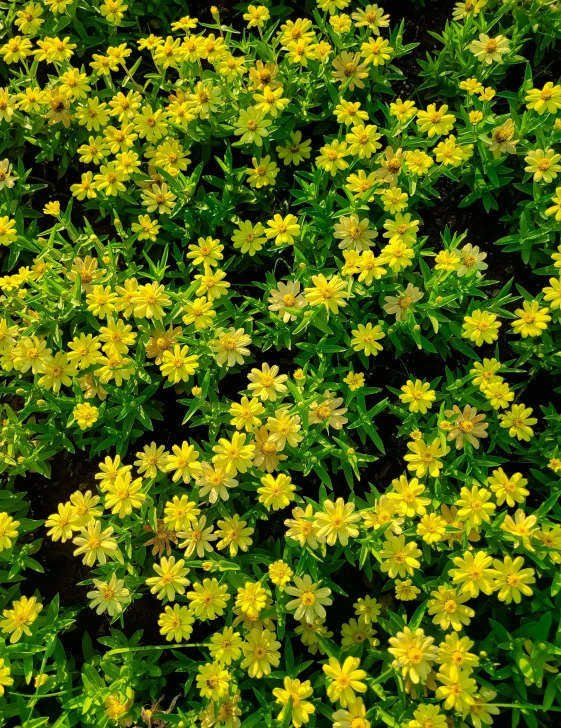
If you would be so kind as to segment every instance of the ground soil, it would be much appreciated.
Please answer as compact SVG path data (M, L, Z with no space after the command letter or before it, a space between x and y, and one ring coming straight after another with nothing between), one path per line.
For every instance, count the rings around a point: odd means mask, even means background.
M461 209L457 206L466 193L460 186L447 180L441 184L440 199L431 210L423 210L424 223L423 232L436 247L446 224L454 231L469 232L468 241L488 251L490 267L487 275L498 282L496 290L512 277L531 291L537 289L528 267L523 264L518 254L507 254L492 246L494 242L508 233L508 227L496 212L487 215L480 204ZM62 451L51 460L52 476L49 480L33 473L17 480L16 487L27 492L30 505L30 517L43 520L76 489L94 491L98 458L90 461L85 453L70 454ZM402 89L404 93L412 92L418 82L418 60L437 47L437 42L428 32L441 30L451 15L454 0L427 0L424 5L406 0L394 0L388 8L394 21L405 17L405 42L419 42L418 48L398 64L407 76ZM72 554L72 544L49 543L39 551L37 558L45 570L44 574L28 574L27 590L39 589L45 604L59 593L62 607L84 606L87 587L76 585L88 577L88 570ZM372 360L367 376L369 385L400 387L405 375L429 379L443 375L446 364L452 368L463 362L458 353L448 362L415 350L396 360L391 352L385 351ZM371 447L362 448L381 457L363 473L361 483L372 483L382 492L403 470L404 442L397 437L398 419L385 412L375 422L382 434L387 453L382 456ZM166 419L155 423L155 431L134 445L133 452L152 440L168 446L176 442L184 414L184 406L178 405L172 388L157 394ZM159 604L152 596L146 595L127 610L123 631L129 636L139 629L144 629L143 641L149 644L162 642L156 626ZM75 628L61 638L68 652L80 663L82 636L87 630L93 639L109 633L109 620L85 608L79 613ZM353 602L367 591L378 594L381 583L369 583L364 574L346 565L343 573L333 575L334 580L345 588ZM554 383L544 373L526 389L524 401L534 408L547 404L553 395ZM41 202L61 198L61 190L56 179L56 173L48 164L35 165L34 176L43 180L49 185L41 194ZM284 532L284 514L272 518L259 532L259 541L265 547ZM329 615L330 627L337 637L342 622L348 618L348 598L337 597ZM235 27L240 24L240 16L233 2L222 0L219 5L223 19ZM233 290L239 293L253 291L251 269L234 277ZM291 352L269 352L266 361L279 364L284 372L293 369ZM209 22L209 2L190 3L191 14ZM555 55L546 56L536 71L557 69L560 59ZM518 88L520 70L518 66L505 80L505 88ZM494 723L500 727L511 723L507 713ZM314 476L306 480L311 493L319 484ZM500 201L506 210L516 202L511 197ZM341 495L349 494L345 483L336 486ZM235 375L229 381L233 391L238 391ZM172 679L169 694L171 698L177 686ZM487 624L484 618L480 629L486 634ZM316 3L308 1L305 6L308 12ZM301 16L303 3L294 2ZM244 388L246 373L240 376ZM493 356L490 348L483 356ZM478 613L486 612L482 603ZM95 231L102 235L102 226Z

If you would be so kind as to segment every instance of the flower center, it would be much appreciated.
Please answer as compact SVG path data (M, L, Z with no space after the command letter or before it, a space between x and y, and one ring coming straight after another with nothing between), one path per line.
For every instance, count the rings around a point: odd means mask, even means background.
M323 404L318 407L316 411L316 415L320 420L324 420L329 418L331 414L331 409L328 404Z
M301 596L301 600L302 604L308 607L312 606L316 603L316 598L313 592L307 591L303 592Z
M423 653L420 649L416 647L412 647L406 652L407 660L412 664L418 664L422 661L423 657Z

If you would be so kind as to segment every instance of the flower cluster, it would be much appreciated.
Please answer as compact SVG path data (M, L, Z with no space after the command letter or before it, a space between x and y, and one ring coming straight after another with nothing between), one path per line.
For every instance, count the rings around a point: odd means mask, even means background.
M316 0L297 10L281 2L226 4L179 17L173 3L46 0L11 4L0 30L0 362L2 422L0 468L7 486L0 496L0 712L29 726L45 725L57 710L57 725L127 725L250 728L253 724L346 728L483 728L499 714L514 725L552 726L561 702L557 674L561 660L552 617L561 606L561 426L558 383L561 366L561 87L548 61L561 32L555 4L489 0L458 1L432 55L408 41L409 26L367 0ZM421 67L417 89L404 76L415 52ZM536 72L515 68L535 50Z

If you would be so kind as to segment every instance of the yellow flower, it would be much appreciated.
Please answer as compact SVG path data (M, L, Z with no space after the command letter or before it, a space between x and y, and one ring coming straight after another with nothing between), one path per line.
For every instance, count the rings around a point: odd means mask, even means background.
M233 418L229 423L235 426L237 430L245 429L248 433L262 425L262 420L258 417L265 412L265 409L258 399L253 398L249 399L243 396L240 403L233 402L230 407L229 412Z
M395 492L387 492L386 497L395 504L400 515L411 518L417 515L424 515L426 512L426 506L430 504L431 500L420 495L425 491L425 486L419 483L416 477L408 482L406 476L402 475L397 479L393 479L391 485Z
M5 687L8 687L12 685L14 681L11 675L11 671L9 666L5 665L5 661L4 658L0 658L0 698L4 695L5 691Z
M200 284L195 295L198 297L208 297L208 301L212 302L226 294L231 284L225 280L226 276L225 271L218 269L214 272L209 268L205 268L203 276L202 274L195 275L195 280L199 280ZM234 332L234 329L229 330ZM243 331L241 328L238 331Z
M94 285L91 293L87 294L86 299L88 306L88 310L97 317L102 319L108 317L115 309L115 304L118 298L117 294L111 291L110 286Z
M43 608L43 604L37 603L37 597L28 598L23 595L20 600L12 601L12 609L4 609L2 612L4 619L0 621L0 630L5 634L10 634L10 644L16 643L24 635L31 636L30 624L32 625Z
M254 27L261 28L264 26L266 21L270 19L270 14L267 7L260 5L259 6L249 5L245 14L244 12L243 18L248 22L248 28Z
M407 100L403 101L400 97L394 102L390 102L390 114L396 118L402 124L414 117L418 110L415 105L415 101Z
M141 195L142 203L146 208L147 212L151 213L156 211L160 214L170 214L174 208L177 197L174 193L169 190L167 184L162 182L161 186L157 184L152 184L150 188L142 191Z
M465 160L464 151L466 147L456 144L456 139L454 135L450 135L448 138L441 142L434 148L436 161L446 166L451 166L455 167L460 165Z
M523 404L513 404L510 411L500 415L500 426L509 429L509 435L520 440L529 441L533 435L533 430L531 426L537 423L537 419L530 416L533 410Z
M443 672L439 672L436 679L443 684L436 691L436 697L444 702L444 707L449 710L453 709L459 713L467 711L472 704L473 706L475 700L474 695L476 693L477 687L475 680L470 677L470 671L466 670L456 670L448 674Z
M274 239L275 244L278 246L282 244L294 244L294 238L299 236L300 232L300 226L295 215L290 214L283 218L280 214L275 214L273 219L267 222L268 228L265 232L267 239Z
M44 12L42 7L39 3L29 2L24 8L16 12L16 18L14 22L20 32L26 35L35 35L41 24L45 22L43 18L41 18Z
M250 536L254 533L254 529L247 526L247 521L241 520L238 514L234 514L234 516L217 522L218 529L216 531L216 535L221 538L216 547L221 550L228 549L231 558L235 557L240 549L245 553L253 542Z
M478 60L489 65L495 62L502 62L502 56L510 52L510 48L508 44L508 40L502 35L497 35L494 39L483 33L479 33L479 40L473 40L468 49L475 55Z
M100 13L111 23L118 25L124 16L124 15L129 6L123 4L123 0L104 0L104 4L100 6Z
M250 631L242 645L244 657L240 667L247 669L249 677L259 679L271 673L271 666L277 667L280 662L280 653L278 649L282 644L275 640L275 634L267 629L259 629L255 628Z
M293 494L297 487L291 481L290 476L281 474L275 477L269 473L261 478L262 487L256 489L259 495L258 500L269 510L276 511L287 507L294 498Z
M213 620L224 613L226 604L230 597L227 585L219 585L217 578L210 579L206 578L202 583L194 583L193 586L194 591L187 592L187 597L190 602L190 610L200 621Z
M138 478L133 481L130 472L127 472L123 475L118 475L114 482L107 485L106 488L105 509L111 509L112 514L118 514L121 519L132 513L133 509L137 509L141 507L146 498L146 494L141 492L142 484L142 479Z
M516 309L515 313L519 318L512 322L512 327L514 332L522 336L522 338L541 336L547 328L547 322L552 320L548 313L549 309L547 307L541 308L539 301L535 300L530 302L526 301L523 302L523 308Z
M46 204L43 209L44 214L50 215L55 217L60 214L60 201L53 201Z
M363 598L359 598L353 606L355 607L355 614L359 617L359 621L361 621L368 625L377 621L381 611L381 605L376 599L367 596Z
M183 483L189 483L191 478L195 478L201 473L201 464L198 462L199 454L195 447L184 440L180 446L173 444L172 449L173 454L169 455L167 459L166 468L166 472L174 472L172 479L173 482L177 482L181 479Z
M314 694L309 680L302 682L297 679L292 679L287 676L284 679L284 688L274 688L273 691L277 703L284 706L278 715L277 720L283 722L287 705L291 704L291 721L294 728L300 728L301 725L308 723L310 717L315 711L315 706L304 699Z
M230 627L225 627L222 632L217 632L212 635L210 639L209 651L213 660L225 665L230 665L233 661L237 661L241 655L242 640L240 634Z
M282 374L278 374L279 369L277 365L270 367L267 363L263 363L261 370L253 368L248 376L250 383L247 388L252 392L252 397L257 397L263 401L276 401L278 392L282 394L288 390L284 383L289 376Z
M384 190L381 195L381 199L383 203L385 211L390 212L390 214L395 214L407 208L407 201L409 198L408 194L402 191L403 190L399 187L390 188Z
M460 498L455 502L458 509L458 518L466 522L470 528L477 528L484 522L490 522L490 518L494 513L497 506L493 503L489 502L491 498L491 491L474 485L470 489L463 486L460 492Z
M253 168L248 168L245 173L247 175L250 186L259 189L266 186L274 185L279 170L277 164L271 161L270 155L267 155L258 161L256 157L252 158Z
M335 275L328 279L322 274L312 276L313 286L305 288L305 298L311 306L324 305L327 311L337 314L340 307L346 306L349 293L343 289L348 288L344 280Z
M343 498L338 498L335 503L330 500L326 500L323 504L324 511L319 511L315 513L315 522L318 527L317 536L320 540L324 540L329 545L335 545L338 541L345 547L348 543L349 538L356 538L359 534L358 528L352 524L356 523L361 518L359 513L353 513L356 507L354 503L345 503Z
M380 37L374 38L370 37L367 42L361 43L361 55L365 60L366 64L372 64L374 67L384 65L390 59L394 49L389 45L389 41Z
M235 231L231 238L234 243L234 248L239 249L243 254L248 253L251 257L261 250L266 240L265 229L260 222L255 225L248 221L241 221L237 223L239 229Z
M265 608L267 601L267 593L260 582L245 582L244 586L238 588L235 604L236 608L244 614L248 614L257 617L261 611Z
M175 600L175 594L185 594L185 587L191 583L186 577L189 572L189 568L185 567L185 561L182 559L176 562L174 557L170 555L169 559L165 557L161 558L160 564L154 564L153 568L156 572L158 576L146 578L146 584L151 587L150 591L160 600L166 599L171 602Z
M80 429L84 430L93 425L99 419L99 410L98 408L87 403L78 403L73 409L73 416Z
M514 547L516 548L521 543L529 550L533 550L528 540L534 535L537 530L535 527L537 522L537 517L534 515L526 515L522 509L518 509L515 513L514 519L508 514L500 527L504 532L513 536L515 540Z
M285 520L284 524L288 529L286 533L286 538L291 538L298 542L302 548L306 544L312 549L318 548L317 532L319 527L315 522L313 516L313 506L309 503L304 511L301 507L294 508L292 512L293 518Z
M420 563L418 557L422 555L422 552L414 541L406 543L404 535L396 536L389 534L379 552L382 572L388 573L389 577L393 579L397 576L404 577L408 575L413 575L414 571L420 567Z
M561 154L556 153L550 148L546 150L540 149L534 150L528 153L524 159L528 166L525 167L525 171L533 174L533 181L538 182L551 183L561 171L561 166L559 162L561 159Z
M505 555L503 563L498 559L493 560L493 565L496 572L495 581L495 587L498 591L498 599L508 604L513 601L517 604L521 602L521 595L526 596L531 596L534 592L529 585L535 583L534 570L530 568L522 568L524 564L524 559L520 556L513 558Z
M11 38L2 46L0 48L0 56L3 56L3 60L7 64L17 63L32 54L32 45L30 40L19 35Z
M528 109L534 109L540 116L546 112L555 114L561 107L561 86L550 81L544 85L542 89L534 88L528 91L525 98L526 104Z
M528 483L527 479L523 478L521 473L514 473L511 477L507 476L502 467L492 471L488 479L488 483L496 498L498 507L502 505L506 502L509 507L512 507L519 503L523 503L530 492L525 487Z
M415 176L421 176L426 174L434 163L434 161L431 156L421 149L406 152L405 161L405 165L408 171Z
M392 663L392 667L400 670L403 678L408 678L415 684L420 682L424 683L431 670L432 663L436 660L438 653L433 638L425 635L423 629L418 628L413 633L407 625L403 630L397 633L395 637L390 637L389 642L391 646L387 650L395 658Z
M430 104L426 111L420 110L417 113L417 124L420 130L425 133L430 138L436 135L441 135L448 134L453 128L456 118L453 114L445 113L449 110L447 105L441 105L438 110L435 104Z
M162 364L159 366L163 377L167 377L169 382L177 383L181 381L188 381L189 377L193 375L198 368L198 362L199 358L196 354L188 356L189 346L185 346L175 345L173 352L169 351L164 352L162 358Z
M356 125L357 120L368 120L368 114L366 111L360 110L361 103L357 101L353 102L341 98L338 104L335 106L334 113L339 124L343 123L347 125L353 124Z
M344 383L348 385L350 391L353 392L358 390L365 386L364 373L360 372L359 373L349 372L343 380Z
M293 576L293 572L289 565L282 560L278 560L269 565L268 570L269 578L271 579L272 583L282 588L290 581Z
M0 512L0 553L5 549L10 549L12 545L12 539L16 539L18 535L18 531L17 529L20 524L21 523L5 512Z
M165 636L167 641L181 642L183 640L189 640L193 630L194 617L190 610L184 605L175 604L172 609L171 605L166 606L164 612L160 614L158 622L160 629L160 633Z
M306 140L302 141L302 131L294 131L290 133L290 141L284 146L277 146L276 149L279 158L282 159L285 165L293 164L297 166L303 161L309 159L311 155L311 140Z
M461 631L464 625L468 625L475 614L474 610L463 604L472 597L468 593L458 594L455 589L451 589L445 586L439 586L437 591L431 592L431 598L428 602L428 607L427 611L429 615L433 616L433 623L439 626L443 630L447 630L450 626L456 631Z
M70 502L58 504L58 512L50 515L45 522L45 527L51 530L46 532L54 542L59 540L63 543L72 538L73 531L78 530L80 527L77 522L76 513L74 506Z
M424 383L418 379L414 382L409 380L401 388L403 394L399 395L401 401L405 404L409 404L409 411L415 413L419 412L424 415L431 407L436 398L436 392L430 389L430 383Z
M446 532L446 521L440 516L434 513L431 513L423 516L417 526L416 533L423 538L423 541L428 544L436 543L442 540Z
M475 644L465 636L460 638L456 632L446 635L445 641L440 643L438 647L438 656L437 661L441 666L442 672L449 674L456 674L463 669L470 673L479 663L479 658L468 650Z
M360 159L370 159L373 153L380 149L381 145L378 141L381 137L377 130L377 125L358 125L352 127L351 131L346 134L346 141L349 145L348 152L354 156L356 156Z
M333 395L327 392L324 394L325 400L319 402L315 401L310 405L310 409L308 413L308 422L310 425L317 424L339 430L349 421L343 415L347 412L347 408L340 406L343 402L343 398L337 398L333 399Z
M440 712L440 708L438 705L424 704L420 704L414 712L414 719L410 720L408 724L408 728L447 728L447 720L445 715Z
M62 385L67 386L72 386L72 378L78 373L73 363L68 361L67 355L62 352L58 352L54 357L47 359L44 364L44 374L38 381L39 386L57 393L60 391Z
M481 122L484 116L483 112L479 110L473 110L468 113L469 120L471 124L476 125Z
M561 187L557 187L555 193L551 198L552 206L547 208L545 212L546 216L549 217L555 214L555 221L560 223L561 219Z
M335 70L332 73L332 78L340 83L344 90L346 88L352 92L355 87L362 89L364 86L363 79L368 77L368 65L361 62L361 53L356 53L343 52L335 58L332 65ZM343 0L336 0L340 2Z
M226 670L218 663L208 663L198 667L198 673L196 677L197 687L200 691L202 698L209 698L216 701L225 696L228 690L229 683L231 679L230 673Z
M411 452L404 456L404 460L408 463L407 469L415 473L416 477L423 477L427 472L433 477L438 477L443 464L439 459L447 453L448 449L442 446L439 439L436 437L430 445L426 445L423 439L413 442L407 443L407 447Z
M498 336L498 331L501 325L501 321L497 321L497 315L480 309L475 309L471 314L464 317L463 329L462 336L471 340L477 346L481 346L485 343L490 344L497 340Z
M352 337L351 344L355 352L363 352L367 357L371 355L376 356L378 352L383 350L383 346L377 342L385 337L385 335L380 325L374 325L367 323L366 325L358 324L358 328L351 331Z
M251 465L251 461L253 457L255 449L255 445L251 443L245 444L246 435L235 431L232 437L231 441L225 438L220 438L217 445L213 445L213 450L216 454L213 456L212 461L218 468L222 468L227 475L235 476L237 472L245 473Z
M80 530L81 535L74 538L73 542L78 548L72 553L76 556L83 554L83 563L91 567L97 563L104 565L107 560L107 556L114 557L118 549L117 543L112 536L114 530L111 526L102 531L102 525L100 520L91 520L87 525Z
M345 158L351 152L347 147L347 143L343 141L334 140L320 148L320 155L316 157L316 166L335 176L339 170L346 169L349 165Z
M493 581L495 574L491 567L493 562L492 557L481 551L474 552L467 551L461 556L452 557L452 561L456 568L450 569L449 573L454 584L461 586L460 593L465 593L469 594L471 598L476 598L480 591L488 595L494 591L495 587Z
M483 89L483 85L476 77L472 77L460 82L459 88L467 91L468 95L479 94Z
M189 500L188 496L184 494L180 496L175 495L171 500L166 502L164 510L164 522L172 531L179 531L183 530L189 526L191 522L196 521L196 517L201 513L195 502ZM169 462L170 457L169 453L165 464ZM194 472L199 472L201 468L197 468ZM193 467L193 462L191 462L191 467Z
M347 657L342 665L335 657L329 657L329 664L323 666L323 671L331 680L327 690L327 695L332 702L339 702L342 708L352 705L356 699L355 693L364 693L367 689L367 685L363 681L367 674L364 670L359 669L360 659L356 657Z

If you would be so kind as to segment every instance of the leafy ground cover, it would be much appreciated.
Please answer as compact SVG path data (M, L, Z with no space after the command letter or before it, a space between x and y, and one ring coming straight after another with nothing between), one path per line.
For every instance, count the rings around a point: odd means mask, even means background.
M561 708L559 613L561 542L560 344L561 94L558 46L561 9L543 1L393 2L390 8L353 0L238 4L46 1L0 5L0 259L1 263L0 726L223 726L448 728L558 725Z

